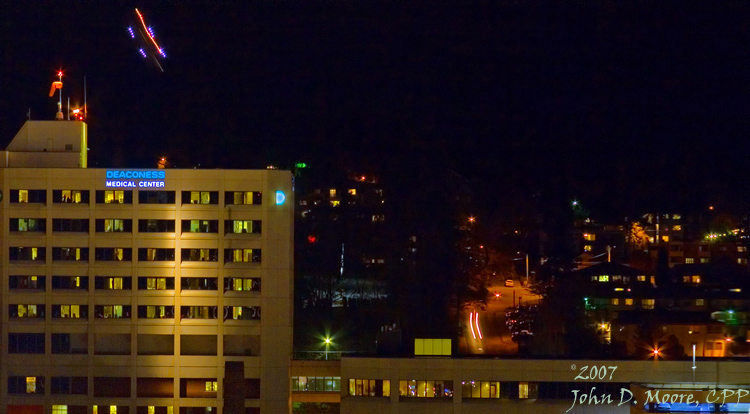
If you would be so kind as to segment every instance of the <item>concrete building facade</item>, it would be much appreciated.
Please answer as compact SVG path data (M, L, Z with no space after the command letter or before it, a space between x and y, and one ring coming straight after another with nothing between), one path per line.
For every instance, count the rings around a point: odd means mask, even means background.
M58 162L45 160L45 168L24 168L22 164L0 169L2 252L2 327L0 411L11 413L73 413L122 414L223 413L227 398L248 413L278 413L290 411L289 363L292 351L293 261L293 198L291 173L277 170L175 170L85 169L72 153L85 151L71 146L61 147ZM229 384L224 384L226 363L245 371ZM26 146L20 150L30 159L29 152L39 152L54 159L54 151ZM10 144L6 160L15 160ZM50 163L70 168L48 168ZM57 122L67 126L81 122Z

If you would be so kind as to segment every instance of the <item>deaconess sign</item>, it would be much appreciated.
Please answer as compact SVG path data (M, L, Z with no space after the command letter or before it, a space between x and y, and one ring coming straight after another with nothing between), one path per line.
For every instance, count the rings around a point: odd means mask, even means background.
M125 188L129 187L136 188L164 188L165 171L159 170L106 170L106 178L105 187L112 188Z

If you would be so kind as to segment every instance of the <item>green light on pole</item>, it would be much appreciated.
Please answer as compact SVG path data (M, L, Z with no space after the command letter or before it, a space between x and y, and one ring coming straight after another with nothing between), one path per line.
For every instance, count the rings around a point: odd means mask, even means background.
M300 162L295 164L295 168L300 169L305 168L307 167L306 163Z

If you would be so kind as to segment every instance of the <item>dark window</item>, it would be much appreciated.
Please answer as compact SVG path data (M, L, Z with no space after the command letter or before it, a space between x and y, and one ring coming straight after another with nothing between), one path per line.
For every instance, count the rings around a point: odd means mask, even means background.
M182 204L218 204L219 194L217 191L182 191Z
M88 290L88 276L52 276L52 288L56 289Z
M132 204L133 196L132 191L118 190L97 190L96 193L96 203L103 204Z
M56 232L84 232L88 233L89 229L89 219L53 219L52 230Z
M46 203L46 190L10 190L9 199L10 203Z
M143 305L138 307L138 318L145 319L173 319L175 314L174 311L174 306L154 305Z
M45 354L45 335L42 333L8 333L8 352L11 354Z
M37 377L29 376L31 377L17 376L8 376L8 394L35 394L44 395L44 376Z
M170 277L138 277L138 290L173 290L175 285L174 278Z
M225 194L225 205L259 205L262 201L261 192L243 191L226 191Z
M9 289L32 289L45 290L45 286L46 276L9 276Z
M182 261L205 261L218 262L218 249L181 249L181 257Z
M89 204L89 190L53 190L53 203L78 203Z
M120 277L101 276L97 276L95 279L95 289L100 290L131 290L132 286L132 279L130 276Z
M181 286L182 290L218 290L218 278L190 278L182 277L181 280Z
M218 233L218 220L182 220L182 233Z
M175 220L165 220L145 219L141 219L138 223L139 232L146 233L173 232L175 232Z
M46 232L46 219L40 218L32 219L34 218L11 218L9 224L9 231L32 232Z
M132 233L132 219L96 219L95 224L95 228L96 232L113 232Z
M52 354L88 354L88 335L84 333L82 334L56 333L51 333L51 342Z
M181 306L180 310L181 314L181 318L186 319L218 319L218 307L214 306Z
M252 379L245 379L245 398L254 399L260 399L260 385L261 387L260 379L250 378Z
M139 204L175 204L175 191L139 191Z
M175 257L175 249L148 248L138 248L138 261L174 261Z
M43 247L9 247L9 260L41 261L45 261L46 255L46 249Z
M236 234L261 234L261 220L225 220L225 234L233 233Z
M95 260L100 261L132 261L132 249L128 248L95 248Z
M89 248L59 247L52 247L52 259L59 261L88 261Z
M51 377L51 394L77 394L86 395L88 392L88 377Z

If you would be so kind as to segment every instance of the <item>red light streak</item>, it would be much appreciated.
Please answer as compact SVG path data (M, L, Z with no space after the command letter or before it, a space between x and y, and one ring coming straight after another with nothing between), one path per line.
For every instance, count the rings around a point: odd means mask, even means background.
M146 33L157 49L161 54L161 49L156 42L154 38L149 31L145 23L144 19L142 15L136 7L135 10L138 15L144 29Z

